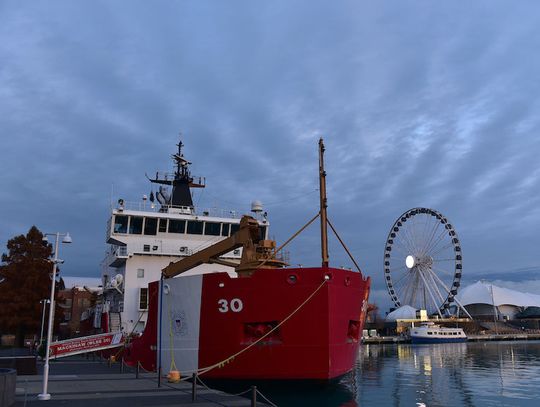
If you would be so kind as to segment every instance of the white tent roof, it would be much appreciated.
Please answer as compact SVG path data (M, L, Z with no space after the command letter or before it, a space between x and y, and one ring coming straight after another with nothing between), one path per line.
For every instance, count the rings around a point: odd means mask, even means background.
M472 304L476 304L480 303L498 306L501 305L512 305L524 307L533 306L540 307L540 295L531 294L501 287L483 281L479 281L466 287L459 292L456 299L464 306Z
M400 319L416 319L416 312L417 310L411 306L407 305L404 305L391 312L386 316L385 321L391 322Z

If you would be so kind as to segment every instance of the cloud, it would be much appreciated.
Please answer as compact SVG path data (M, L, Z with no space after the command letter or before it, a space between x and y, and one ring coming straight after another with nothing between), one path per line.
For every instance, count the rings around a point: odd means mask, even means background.
M382 278L382 248L391 224L404 210L417 206L435 207L452 220L463 243L465 275L480 270L509 270L538 264L534 240L540 219L538 159L540 122L537 73L540 67L537 5L493 3L419 5L414 2L388 5L346 2L339 8L324 2L275 2L263 5L240 1L233 7L215 2L95 3L90 6L66 2L18 5L6 1L0 8L0 130L5 141L0 171L2 194L0 210L11 215L1 221L0 241L24 232L34 223L46 231L67 230L83 244L71 247L64 268L73 274L96 275L104 246L103 235L111 192L133 200L150 191L143 173L171 167L168 158L182 130L188 156L194 163L193 172L207 177L207 190L197 198L201 205L248 208L254 198L269 202L273 235L283 241L317 211L317 139L325 137L330 216L365 271L372 276L375 290L385 290ZM317 264L315 228L297 248L297 263ZM336 244L331 254L335 265L351 264Z

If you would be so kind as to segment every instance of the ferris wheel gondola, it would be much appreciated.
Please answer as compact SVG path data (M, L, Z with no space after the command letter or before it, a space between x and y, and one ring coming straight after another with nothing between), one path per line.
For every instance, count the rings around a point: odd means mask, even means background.
M455 297L458 291L462 274L462 256L461 243L453 226L440 212L427 208L413 208L403 213L394 223L388 235L384 253L384 276L388 291L393 303L397 307L409 305L417 309L426 309L429 314L438 314L442 317L450 315L452 310L457 309Z

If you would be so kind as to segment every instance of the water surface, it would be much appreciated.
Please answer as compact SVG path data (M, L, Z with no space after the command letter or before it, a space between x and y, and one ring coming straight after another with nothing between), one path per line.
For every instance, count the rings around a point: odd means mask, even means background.
M536 406L540 404L540 341L522 341L518 342L480 342L421 345L363 345L354 372L338 384L328 387L285 385L260 385L262 391L271 400L279 406L397 406Z

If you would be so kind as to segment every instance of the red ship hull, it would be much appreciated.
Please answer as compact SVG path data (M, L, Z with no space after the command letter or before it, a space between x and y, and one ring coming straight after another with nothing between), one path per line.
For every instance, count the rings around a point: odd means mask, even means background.
M336 268L300 268L296 269L259 269L250 277L230 278L225 272L164 280L163 293L161 299L159 282L151 283L149 316L144 334L130 344L124 355L126 363L135 364L138 360L146 370L156 370L160 364L164 373L175 367L184 375L199 371L203 377L216 379L287 380L306 380L329 381L344 375L354 367L364 323L371 279L364 279L360 273Z

